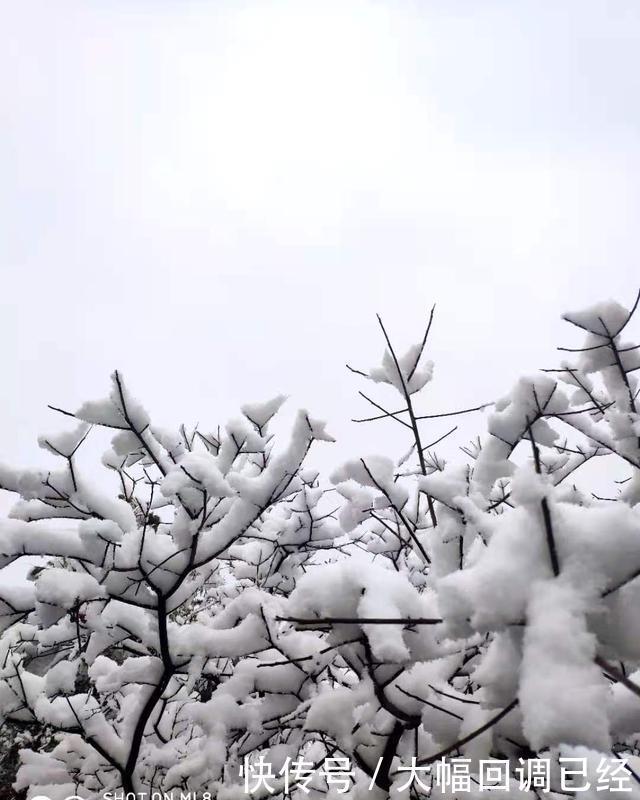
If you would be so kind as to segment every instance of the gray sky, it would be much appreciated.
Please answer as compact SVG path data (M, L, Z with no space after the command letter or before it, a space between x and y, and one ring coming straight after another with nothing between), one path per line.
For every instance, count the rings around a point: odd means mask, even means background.
M200 421L205 428L226 420L241 403L288 392L292 410L301 405L327 421L339 444L319 457L324 466L356 454L404 449L389 423L357 427L348 418L368 412L343 362L366 368L377 363L383 350L374 314L381 312L401 350L420 336L431 303L439 303L431 350L437 376L423 403L433 411L485 401L504 393L518 374L557 363L554 346L579 341L559 317L565 311L609 296L630 303L638 287L640 5L634 1L354 1L92 0L0 1L0 235L2 366L1 460L22 465L49 463L35 436L65 424L45 409L48 401L69 408L106 393L110 371L122 369L134 392L162 424Z

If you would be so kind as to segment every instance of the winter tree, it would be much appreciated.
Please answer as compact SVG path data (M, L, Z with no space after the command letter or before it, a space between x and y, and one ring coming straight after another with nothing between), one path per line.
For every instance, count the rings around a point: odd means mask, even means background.
M0 484L23 497L0 530L3 565L26 554L46 556L48 566L38 571L32 587L2 591L2 675L0 707L7 720L51 726L59 735L51 752L23 751L16 788L31 786L55 799L75 793L94 798L119 789L130 793L177 787L204 790L225 777L230 751L249 752L270 741L283 716L297 712L297 686L272 698L269 673L255 668L283 647L295 647L300 634L277 630L269 600L285 596L314 549L329 545L337 538L330 521L319 513L316 476L302 467L313 441L330 439L322 425L301 411L285 449L274 456L267 426L285 398L243 407L243 416L212 435L182 430L175 434L154 427L144 409L130 395L121 375L114 373L109 398L85 404L73 415L80 424L69 432L40 439L40 445L60 458L63 466L57 471L1 469ZM76 468L76 454L93 425L115 430L112 445L101 462L119 478L118 497L102 494Z
M449 797L499 792L530 798L640 794L640 516L640 419L635 371L640 368L640 347L624 338L639 300L630 311L611 301L565 317L585 338L558 367L524 378L489 411L487 432L463 450L459 465L445 462L434 449L456 426L427 441L425 425L482 408L425 412L423 396L434 370L426 357L433 310L422 340L400 356L380 319L385 348L381 365L368 370L351 369L360 379L389 385L400 396L397 410L361 393L376 411L364 421L394 423L407 441L399 461L373 455L347 462L330 476L334 492L303 464L313 442L332 438L305 412L299 413L288 444L275 448L267 426L284 399L243 407L243 416L215 433L158 430L115 372L110 397L66 413L80 424L69 432L40 439L40 444L62 461L59 471L0 469L0 485L22 497L0 528L2 565L28 554L48 559L26 588L1 590L0 711L7 723L47 732L47 746L22 748L14 788L50 798L177 797L219 798L424 796L433 792ZM101 461L118 480L117 496L109 496L79 470L75 456L93 425L114 429L112 445ZM579 484L582 467L597 460L613 483L610 497L590 492Z

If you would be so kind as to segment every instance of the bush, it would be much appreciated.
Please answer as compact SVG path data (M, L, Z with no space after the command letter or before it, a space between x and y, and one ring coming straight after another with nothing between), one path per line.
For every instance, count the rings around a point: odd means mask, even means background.
M367 421L391 420L411 438L411 449L398 461L372 456L348 462L331 476L338 498L304 462L315 441L331 441L322 424L300 411L286 446L277 452L268 426L284 399L242 407L242 417L215 432L157 429L116 371L109 397L64 414L79 423L72 431L40 439L41 446L62 460L57 471L0 469L0 485L22 497L0 528L2 565L29 554L47 559L26 587L0 589L0 709L6 725L31 730L36 746L24 742L13 788L51 797L109 797L118 792L188 792L225 798L300 795L426 794L437 781L444 795L491 790L484 771L489 758L504 761L504 786L514 794L571 793L586 780L595 799L603 773L617 769L637 792L637 736L640 732L640 420L636 403L640 348L622 339L633 314L612 301L565 317L587 337L559 368L524 378L492 408L486 435L463 449L463 463L450 466L433 449L456 428L425 446L422 425L431 419L471 413L482 407L426 415L418 410L415 400L432 378L432 364L424 360L433 313L421 342L399 357L381 321L386 348L381 365L358 376L394 387L402 408L391 412L364 394L377 410ZM94 425L115 431L102 463L119 482L112 496L78 468L76 454ZM602 498L575 485L576 471L596 459L625 469L611 497ZM468 786L445 779L452 765L467 767ZM569 759L583 759L584 775L570 778L562 766ZM547 787L530 777L543 761L548 765Z

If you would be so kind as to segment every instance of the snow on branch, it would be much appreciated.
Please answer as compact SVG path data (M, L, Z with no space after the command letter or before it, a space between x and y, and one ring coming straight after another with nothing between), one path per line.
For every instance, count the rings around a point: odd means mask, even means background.
M612 301L564 316L586 341L561 350L570 360L520 379L488 412L479 436L462 449L461 464L435 450L456 433L438 420L484 410L487 403L457 402L451 410L429 410L421 393L433 378L433 362L426 360L434 319L433 307L419 341L400 355L381 317L377 317L385 348L381 366L350 372L393 388L402 399L391 408L360 392L377 413L358 422L392 420L400 437L397 460L369 454L352 458L331 472L331 485L305 463L314 443L333 441L322 423L300 410L287 440L279 444L269 428L286 397L242 405L242 415L220 427L160 429L131 393L122 373L114 372L106 399L84 403L76 412L54 408L76 427L39 438L53 469L17 469L0 464L0 487L19 496L8 518L0 520L0 566L30 555L42 558L24 587L0 587L0 737L24 736L12 778L16 791L57 796L105 797L116 793L186 792L228 800L263 798L429 796L453 758L466 765L471 786L479 786L486 761L508 762L506 787L485 786L483 791L538 796L521 776L534 762L549 762L549 794L560 799L574 790L563 782L563 759L583 755L590 781L613 757L626 759L624 773L637 795L640 782L640 453L639 387L640 347L626 339L640 296L629 310ZM77 451L92 446L92 426L112 431L111 443L101 462L110 478L101 482L81 467ZM591 484L590 466L602 464L612 486L603 494ZM441 793L452 800L461 793L448 785Z

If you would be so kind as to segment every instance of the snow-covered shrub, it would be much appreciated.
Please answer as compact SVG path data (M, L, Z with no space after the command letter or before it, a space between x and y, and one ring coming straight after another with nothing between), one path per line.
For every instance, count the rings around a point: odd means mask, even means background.
M47 557L46 567L32 570L32 584L0 590L0 714L13 724L40 725L57 733L55 747L41 753L24 748L15 786L55 798L77 793L87 798L118 790L137 792L189 787L195 791L211 790L234 759L266 743L280 728L279 715L295 713L304 689L278 671L274 688L270 672L257 667L298 649L304 636L274 621L283 600L314 551L335 539L331 521L317 508L321 497L315 474L302 468L312 442L332 439L305 411L298 414L288 445L276 452L267 426L285 398L243 407L243 416L215 434L161 431L153 426L146 412L131 396L119 373L113 374L110 397L83 405L73 416L80 424L70 432L41 438L40 445L62 459L58 471L0 469L0 486L21 495L9 518L0 522L1 565L27 554ZM93 425L116 431L102 464L117 476L118 492L111 497L78 468L76 454Z
M331 476L345 500L339 520L358 544L376 556L377 565L342 565L304 577L291 598L297 616L332 625L328 643L334 645L342 684L328 687L310 707L306 725L329 728L339 745L380 790L407 791L406 770L413 766L429 789L438 772L424 769L446 757L464 758L472 779L468 791L478 791L484 762L499 758L508 763L505 790L532 794L519 772L542 760L548 762L550 791L572 792L572 783L563 772L563 759L585 758L592 776L620 754L630 760L622 772L638 791L637 738L640 734L640 521L640 402L634 372L640 368L640 348L621 338L634 312L610 301L565 318L587 334L583 347L570 351L576 360L520 380L510 393L493 405L486 436L464 450L468 463L447 465L422 441L421 420L479 410L472 408L434 416L417 411L414 396L431 379L432 365L418 369L430 326L421 344L398 358L380 320L387 347L381 368L352 371L368 379L393 385L402 398L401 411L389 411L361 393L380 412L364 421L392 419L412 438L410 451L397 463L376 456L349 462ZM573 478L583 465L603 456L602 467L610 476L618 466L627 472L611 498L579 490ZM414 780L410 791L422 791Z
M621 767L625 792L610 777L613 794L639 794L640 680L640 403L634 372L640 368L640 348L622 339L634 312L610 302L565 317L587 337L559 368L524 378L489 412L487 433L465 449L459 464L444 463L433 448L454 429L428 444L423 426L431 419L471 413L485 406L430 415L418 407L434 369L424 359L433 313L421 342L399 357L381 321L386 348L380 367L352 372L393 388L401 398L400 410L389 411L363 393L377 411L369 420L392 420L409 440L400 461L374 456L348 461L330 476L341 501L337 521L318 476L302 467L312 441L329 438L320 424L300 413L288 447L276 454L266 427L283 400L243 408L244 419L215 434L158 431L115 373L109 400L86 404L74 414L82 425L72 433L40 441L64 461L60 472L0 470L0 483L24 498L0 527L2 564L28 553L50 557L29 590L2 591L0 712L8 719L58 730L57 744L44 753L24 748L15 786L56 798L75 792L88 800L124 791L186 791L231 800L247 797L419 796L434 791L450 798L493 791L536 798L542 794L602 796L600 777ZM119 498L108 498L78 472L74 456L92 424L116 429L111 448L103 460L119 480ZM606 499L580 484L584 465L597 464L615 488ZM467 783L445 779L452 767L466 767ZM565 766L570 759L583 761L584 774L568 775ZM502 763L504 776L487 780L486 766Z

